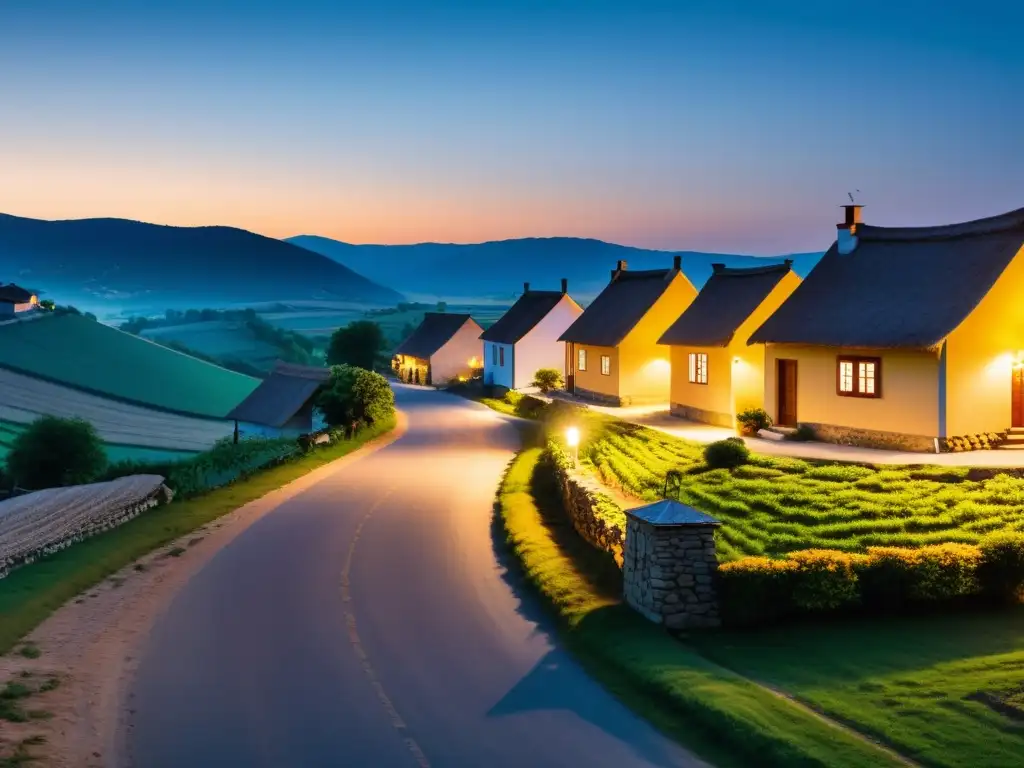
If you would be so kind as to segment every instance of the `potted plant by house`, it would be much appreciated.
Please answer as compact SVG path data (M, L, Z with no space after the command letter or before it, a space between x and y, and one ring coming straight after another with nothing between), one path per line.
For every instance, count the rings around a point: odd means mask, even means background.
M744 436L755 436L762 429L770 428L773 424L771 417L763 408L748 408L737 414L736 419L740 434Z

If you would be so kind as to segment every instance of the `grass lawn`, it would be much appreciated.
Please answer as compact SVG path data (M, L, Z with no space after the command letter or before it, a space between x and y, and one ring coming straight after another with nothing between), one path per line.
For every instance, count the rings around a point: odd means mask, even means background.
M558 502L550 469L542 462L540 448L522 452L510 467L499 493L499 510L507 537L525 572L560 618L565 641L593 674L642 715L719 766L882 766L899 764L895 757L866 741L826 723L809 712L713 662L693 648L683 645L618 602L621 576L610 557L590 548L574 532Z
M1000 613L892 619L790 626L779 630L738 633L717 633L696 642L705 655L741 673L778 687L821 710L885 741L916 761L929 766L1007 768L1024 764L1024 609Z
M661 498L667 470L682 470L680 499L722 520L718 551L722 561L746 555L778 555L798 549L823 548L858 551L874 545L915 546L945 542L975 543L988 532L1000 530L1024 531L1024 479L1003 475L980 481L967 480L967 468L887 466L880 468L849 464L807 462L799 459L752 454L751 463L733 470L706 470L701 445L646 428L596 414L583 416L580 461L604 481L646 501Z
M8 652L18 640L64 603L147 553L331 461L338 459L394 427L392 421L366 430L355 439L328 446L201 496L159 507L136 518L122 526L82 542L49 557L15 571L0 581L0 654Z

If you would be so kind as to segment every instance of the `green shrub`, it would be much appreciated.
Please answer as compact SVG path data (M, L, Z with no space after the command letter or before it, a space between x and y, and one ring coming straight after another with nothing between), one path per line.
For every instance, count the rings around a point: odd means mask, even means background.
M945 543L917 548L889 547L869 547L866 559L860 569L864 603L879 612L895 610L916 604L940 603L978 594L977 568L981 560L981 550L973 545Z
M748 462L750 455L750 451L742 441L737 438L730 438L710 443L704 449L703 453L706 464L710 467L716 469L728 469L740 466Z
M756 434L759 430L768 428L772 426L773 422L769 414L762 408L748 408L737 414L736 419L739 424L744 428L744 431L750 434Z
M804 612L832 611L855 604L859 601L856 566L863 556L833 550L809 549L789 553L787 560L796 564L792 574L792 600L795 607Z
M510 405L516 406L523 397L523 394L514 390L506 390L502 396L503 400Z
M723 621L730 626L747 626L775 622L793 613L795 609L792 601L794 572L799 566L796 561L761 557L749 557L719 565L718 573L718 585Z
M978 566L977 577L983 594L989 599L998 603L1017 603L1024 597L1024 534L1008 532L1003 532L989 535L980 542L981 560Z
M394 415L394 395L386 379L380 374L358 367L346 365L331 366L329 381L318 397L316 403L327 424L333 427L347 427L380 422Z
M536 371L533 383L542 393L547 393L556 389L560 389L563 385L563 377L559 370L552 368L543 368Z
M560 429L569 425L578 425L584 420L585 408L570 402L559 400L554 400L543 409L542 418L549 428Z
M36 419L14 438L6 460L7 470L17 485L30 490L39 490L52 487L92 483L107 468L107 458L101 441L94 427L87 421L80 419L65 419L45 414Z
M795 430L788 435L788 439L796 441L810 441L816 439L816 434L813 428L807 424L799 424Z
M544 401L530 395L522 395L515 405L515 409L516 415L524 418L535 419L540 417L546 405Z

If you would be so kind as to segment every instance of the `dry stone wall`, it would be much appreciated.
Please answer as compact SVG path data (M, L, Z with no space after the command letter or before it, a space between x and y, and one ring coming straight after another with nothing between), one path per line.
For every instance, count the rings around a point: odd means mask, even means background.
M615 524L610 518L621 513L607 495L602 493L597 483L587 478L574 476L559 458L555 456L555 469L561 493L563 505L577 533L595 548L611 553L621 568L623 560L624 526Z

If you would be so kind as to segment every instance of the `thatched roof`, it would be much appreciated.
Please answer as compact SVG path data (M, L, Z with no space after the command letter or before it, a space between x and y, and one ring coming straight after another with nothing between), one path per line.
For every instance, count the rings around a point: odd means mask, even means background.
M1003 215L955 225L917 228L888 228L860 225L857 229L858 246L849 254L840 254L835 243L784 304L749 338L750 343L789 343L844 347L909 348L934 348L971 314L1024 244L1024 208Z
M30 302L34 294L30 291L14 284L0 284L0 302L12 304L20 304Z
M678 265L670 269L637 271L629 271L623 268L615 270L611 282L594 300L567 330L560 336L559 340L596 346L614 347L621 343L635 326L642 319L670 285L674 277L681 273Z
M394 353L427 360L444 346L462 327L466 322L473 322L470 314L444 313L427 312L421 323L410 336L406 339L395 349Z
M299 412L330 378L329 368L296 365L279 361L270 375L237 406L227 415L228 419L280 428Z
M513 306L493 325L481 334L481 340L504 344L515 344L539 323L555 307L565 294L559 291L536 291L530 290L523 293Z
M713 264L713 274L690 305L658 341L662 344L713 347L723 347L728 345L739 328L791 270L791 261L780 265L746 268L727 268L721 264Z

